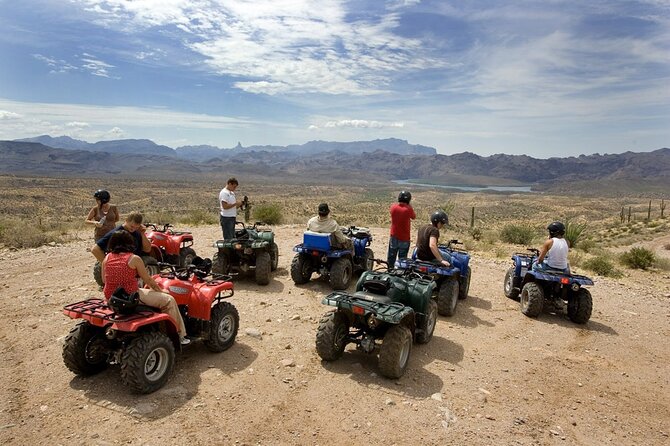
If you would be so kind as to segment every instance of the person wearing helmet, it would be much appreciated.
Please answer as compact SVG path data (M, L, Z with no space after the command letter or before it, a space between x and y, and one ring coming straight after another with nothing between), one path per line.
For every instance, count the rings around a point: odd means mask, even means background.
M318 207L318 215L315 216L309 219L307 225L307 230L314 232L331 234L331 245L335 248L353 250L353 241L343 233L339 225L330 215L330 210L327 203L321 203Z
M396 258L406 258L410 247L411 221L417 217L410 203L412 197L410 192L402 190L398 196L397 203L392 204L390 208L391 221L390 234L387 258L388 269L394 268Z
M441 253L438 247L438 242L440 234L440 229L448 225L448 215L442 210L437 210L430 217L431 224L422 226L418 231L417 235L416 250L416 255L419 260L436 262L446 266L451 266L451 258L445 253Z
M96 242L116 226L116 225L119 220L119 213L117 207L114 205L110 204L111 195L107 190L99 189L93 195L96 201L96 205L90 211L84 223L94 226L94 239Z
M544 243L540 250L539 256L532 266L532 269L536 271L545 271L549 269L558 270L569 274L568 256L569 246L567 242L564 238L565 230L565 225L559 221L554 221L548 225L549 237Z

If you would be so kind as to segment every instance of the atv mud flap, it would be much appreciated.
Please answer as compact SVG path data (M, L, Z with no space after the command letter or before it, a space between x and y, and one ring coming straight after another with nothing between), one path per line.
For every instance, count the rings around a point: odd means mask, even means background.
M414 312L412 308L396 302L386 303L375 302L346 293L342 292L333 292L323 298L322 303L326 305L337 307L339 309L351 311L354 314L364 316L371 313L379 320L392 324L399 324L406 316L410 315Z

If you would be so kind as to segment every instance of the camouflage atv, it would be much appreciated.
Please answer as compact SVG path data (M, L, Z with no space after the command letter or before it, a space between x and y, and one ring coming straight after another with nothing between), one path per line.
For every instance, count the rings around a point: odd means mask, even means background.
M214 247L218 249L213 258L212 272L219 274L227 274L233 272L247 273L254 270L256 283L260 285L267 285L270 280L270 272L277 270L279 252L278 247L274 240L274 233L262 222L257 222L252 225L246 225L242 222L236 222L235 239L219 240L214 243Z

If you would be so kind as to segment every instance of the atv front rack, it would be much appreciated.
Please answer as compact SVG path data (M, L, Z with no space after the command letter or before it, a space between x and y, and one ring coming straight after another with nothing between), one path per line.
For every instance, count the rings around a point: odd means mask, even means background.
M333 292L323 298L322 303L342 309L348 310L355 314L363 316L369 313L373 313L377 319L393 324L397 324L407 315L413 313L413 309L397 302L385 303L372 301L353 295L343 292Z

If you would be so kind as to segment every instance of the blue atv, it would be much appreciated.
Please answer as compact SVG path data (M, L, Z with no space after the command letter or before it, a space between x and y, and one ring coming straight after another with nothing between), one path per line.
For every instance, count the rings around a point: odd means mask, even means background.
M454 239L445 244L438 245L438 249L442 252L443 256L452 259L450 267L428 261L416 260L416 249L413 253L411 259L399 259L396 263L396 267L402 269L413 268L425 273L431 274L437 285L436 294L438 313L443 316L452 316L455 312L458 300L467 299L472 272L469 265L470 255L464 250L454 247L462 243Z
M506 297L520 301L521 312L530 317L537 317L545 309L552 309L556 312L564 312L567 302L567 314L570 320L579 324L584 324L589 320L592 313L592 297L588 289L582 287L594 285L593 281L586 276L567 273L561 270L535 271L531 269L533 262L539 255L539 250L534 248L528 248L531 254L517 253L512 256L514 266L507 271L504 282L504 293Z
M303 237L303 243L295 246L293 250L297 253L291 263L291 276L295 284L302 284L307 283L315 272L323 276L328 275L331 287L335 290L347 289L354 271L363 271L372 269L374 254L369 247L372 241L372 235L368 229L354 226L341 229L353 242L353 251L346 249L336 249L331 246L330 234L305 231Z
M374 262L384 265L383 270L366 271L360 276L353 294L336 290L325 297L321 303L335 307L335 311L329 311L321 319L316 336L316 351L324 361L334 361L341 357L347 344L356 343L357 349L369 354L379 353L378 364L381 374L389 378L400 378L404 373L408 364L413 342L428 343L432 338L437 319L437 305L431 297L436 286L430 274L425 274L414 268L387 270L385 261L374 259Z

